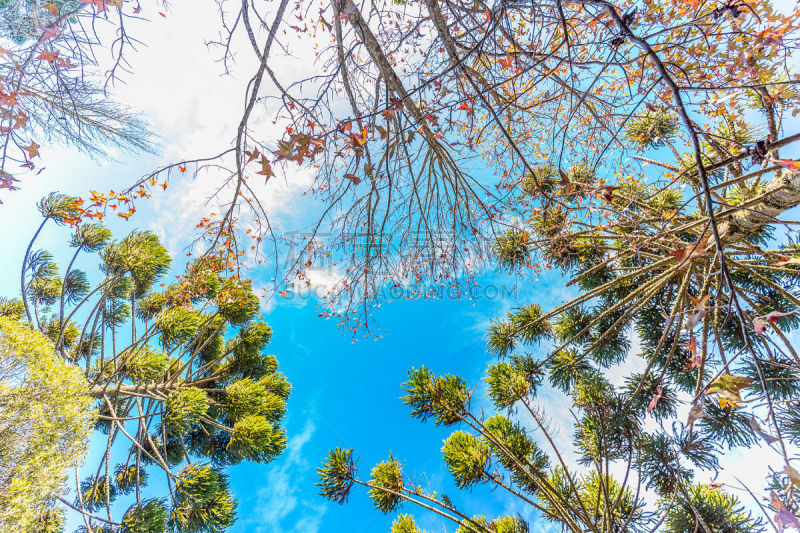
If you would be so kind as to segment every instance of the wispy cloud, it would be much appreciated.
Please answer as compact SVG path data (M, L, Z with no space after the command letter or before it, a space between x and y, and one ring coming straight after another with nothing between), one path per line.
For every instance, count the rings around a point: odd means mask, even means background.
M325 510L325 506L307 499L308 492L304 488L306 484L304 479L311 466L303 456L303 447L312 439L315 429L315 424L309 420L299 434L290 439L280 466L271 469L257 491L254 511L242 521L246 531L257 533L316 533L320 528Z

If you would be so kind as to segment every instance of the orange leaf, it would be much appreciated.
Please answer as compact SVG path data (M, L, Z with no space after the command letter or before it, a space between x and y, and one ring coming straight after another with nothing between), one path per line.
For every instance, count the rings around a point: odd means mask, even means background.
M34 58L41 60L44 60L52 64L58 57L60 51L43 51Z
M261 170L256 173L259 175L265 176L266 180L275 175L268 160L263 154L259 163L261 166Z
M257 149L252 150L254 151L249 152L245 150L244 153L248 158L246 162L246 164L252 161L258 157L259 155L259 150Z
M800 161L796 160L784 159L780 159L778 160L774 160L774 162L786 169L792 171L800 171Z
M30 145L21 147L24 150L28 152L28 156L30 160L38 155L38 149L41 147L36 142L32 141Z

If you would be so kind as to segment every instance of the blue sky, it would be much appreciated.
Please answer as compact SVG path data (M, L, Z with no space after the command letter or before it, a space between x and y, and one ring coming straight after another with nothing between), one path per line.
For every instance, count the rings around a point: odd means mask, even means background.
M278 356L280 367L293 385L286 423L289 439L286 452L274 462L266 465L244 464L231 468L231 485L239 501L239 521L230 531L264 533L290 532L387 531L394 516L384 516L373 509L365 492L357 487L347 505L330 504L317 495L315 470L332 447L354 448L362 477L367 480L371 466L392 454L406 464L405 474L428 489L446 492L466 512L495 516L520 508L507 508L512 499L478 488L471 494L459 494L452 484L440 456L441 441L452 431L412 419L400 399L409 368L424 365L438 373L456 373L478 388L475 405L482 405L479 381L491 357L485 351L484 333L489 320L515 306L530 302L537 293L539 303L547 308L562 300L555 276L552 284L488 272L479 278L478 300L388 300L374 312L383 336L355 341L350 334L339 329L337 320L319 319L315 298L282 299L263 314L275 331L267 352ZM46 178L18 192L0 211L0 226L7 228L4 259L0 263L0 295L17 295L19 260L39 218L33 205L47 188ZM50 227L37 245L62 253L68 229ZM114 232L119 237L154 215L147 206L127 223L113 221ZM89 174L76 173L79 177L61 190L78 192L90 175L111 174L119 167L115 162ZM443 531L444 523L422 512L419 523L434 531Z

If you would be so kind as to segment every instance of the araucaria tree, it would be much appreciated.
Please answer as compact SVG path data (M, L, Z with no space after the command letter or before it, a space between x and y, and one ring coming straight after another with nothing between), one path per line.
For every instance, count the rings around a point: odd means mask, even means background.
M740 532L800 526L797 518L800 483L795 445L800 441L800 359L791 340L800 309L800 256L792 208L800 205L800 162L785 156L800 136L782 131L787 110L798 105L797 78L786 61L796 47L796 23L775 13L769 2L645 2L639 6L593 0L490 6L452 2L424 2L448 60L433 85L460 96L470 120L459 122L468 131L488 140L495 158L506 152L504 187L516 208L495 245L495 257L503 266L557 269L574 289L575 298L547 310L534 303L515 310L489 327L488 350L502 359L488 368L484 390L499 414L487 418L470 404L472 392L461 378L412 369L404 398L415 417L461 427L443 444L443 457L461 489L483 482L508 492L569 531ZM354 483L367 485L378 509L387 513L410 501L457 522L464 531L525 531L520 516L493 520L467 516L450 499L416 486L394 458L373 468L369 481L358 477L351 451L335 450L320 470L322 494L343 502ZM739 484L731 474L728 489L715 482L703 486L695 472L724 469L726 452L763 446L766 450L752 459L772 468L763 488ZM560 449L547 422L548 405L537 405L536 396L544 385L559 390L570 400L574 449ZM395 532L419 531L410 516L396 521ZM760 514L751 516L733 494L735 488ZM625 372L624 384L612 384L614 373ZM342 12L356 26L352 11Z
M169 529L183 533L223 531L235 521L236 502L229 489L225 467L242 461L269 462L282 452L287 440L281 425L291 386L277 370L276 357L262 353L271 336L271 328L257 317L260 304L249 283L232 273L224 260L205 256L190 263L174 284L158 283L170 266L170 257L153 233L135 231L115 242L106 227L81 221L81 200L52 193L38 205L44 218L23 259L21 276L22 300L5 300L1 310L49 336L62 360L79 369L97 412L96 433L107 435L104 444L91 450L85 468L73 472L76 488L71 497L60 497L58 508L79 511L83 520L82 531L161 532ZM34 249L34 243L47 221L74 227L69 244L75 249L62 275L49 252ZM90 285L88 275L75 268L80 253L98 254L101 281ZM147 484L164 487L157 494Z

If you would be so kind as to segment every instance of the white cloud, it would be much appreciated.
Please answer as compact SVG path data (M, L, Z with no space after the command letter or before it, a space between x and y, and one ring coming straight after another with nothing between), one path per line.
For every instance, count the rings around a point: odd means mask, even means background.
M309 419L302 432L290 439L280 466L271 468L257 492L257 496L253 510L243 521L249 531L256 533L315 533L319 530L326 508L317 502L305 499L303 495L306 483L297 481L303 479L305 474L311 467L302 454L303 447L311 440L316 426ZM294 523L290 526L283 523L291 516Z

